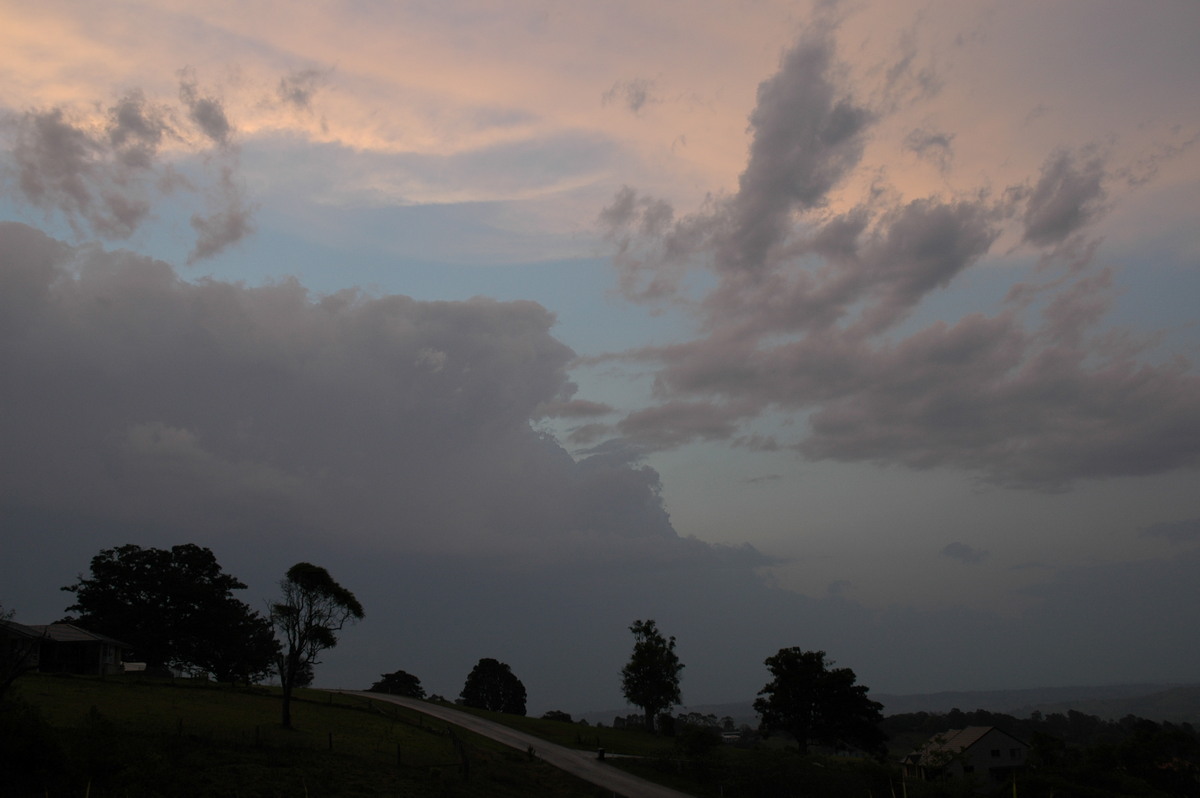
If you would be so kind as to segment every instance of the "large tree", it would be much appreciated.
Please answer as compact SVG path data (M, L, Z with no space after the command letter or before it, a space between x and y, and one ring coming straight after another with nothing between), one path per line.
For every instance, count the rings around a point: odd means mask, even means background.
M271 629L268 621L231 593L247 586L222 570L211 550L192 544L175 545L169 550L128 545L102 550L91 561L91 577L78 576L76 584L61 588L75 594L75 603L66 609L79 614L74 621L83 628L127 642L150 667L178 667L211 673L218 681L238 678L249 681L267 672L274 657L274 646L266 640Z
M512 671L509 665L492 658L482 658L471 671L460 694L461 703L466 706L524 716L526 712L526 690L523 684Z
M657 628L654 620L636 620L630 628L635 640L631 658L622 671L622 687L624 696L632 704L643 709L646 730L654 731L656 717L680 702L680 674L684 666L675 653L675 637L664 638Z
M372 684L368 691L379 692L421 699L425 698L426 693L418 677L402 670L391 673L381 675L380 680Z
M807 753L810 744L833 746L852 746L872 754L882 754L886 737L880 729L882 705L869 699L867 686L857 685L855 673L849 668L833 668L824 651L806 651L794 647L782 649L764 661L773 678L761 691L753 706L761 717L760 727L763 732L782 731L792 735L802 753Z
M271 618L282 640L277 666L283 692L282 724L286 729L292 726L290 709L293 690L318 661L319 652L337 645L337 634L348 624L363 618L363 608L354 595L335 581L324 568L301 561L291 567L280 584L282 596L280 601L272 605Z

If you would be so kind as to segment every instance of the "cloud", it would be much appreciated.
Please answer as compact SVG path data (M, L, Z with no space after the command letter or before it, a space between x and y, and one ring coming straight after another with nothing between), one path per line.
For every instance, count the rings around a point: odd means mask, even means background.
M545 415L566 418L586 418L605 415L613 412L614 408L607 404L581 399L573 399L563 402L554 402L546 405L543 409Z
M986 559L989 555L989 551L977 549L969 545L957 541L946 545L941 549L940 554L951 559L954 559L967 564L976 564Z
M1147 526L1138 533L1142 537L1157 537L1165 539L1173 543L1189 543L1200 539L1200 518L1194 518L1170 523L1159 523Z
M314 297L293 279L255 288L209 279L187 283L164 262L96 247L71 248L21 224L0 225L0 373L4 373L0 433L7 455L0 469L0 502L51 509L67 495L79 515L171 530L182 539L198 528L320 538L351 530L355 540L438 555L468 553L515 567L536 547L544 559L581 557L596 568L645 556L664 562L718 556L677 536L663 507L658 473L608 449L577 461L529 423L548 407L586 416L607 412L602 404L570 401L574 388L565 374L574 354L549 334L555 316L533 302L421 302L402 296L368 297L352 290Z
M180 84L180 98L188 111L182 118L177 107L150 99L138 88L125 93L99 115L63 107L28 111L7 119L5 144L17 178L15 188L20 197L35 207L61 214L77 237L92 236L107 240L128 240L154 216L154 204L173 194L203 194L208 209L190 216L196 239L189 256L189 263L214 256L251 233L253 208L246 200L237 178L237 155L231 144L232 127L218 101L201 95L191 71L185 71ZM194 185L177 167L179 152L204 156L202 172L206 178L215 170L217 177L210 185ZM214 158L209 148L214 143L218 148Z
M313 97L321 87L329 72L312 68L297 70L280 78L276 91L277 100L300 110L311 110Z
M233 127L226 115L221 101L216 97L201 95L193 69L185 68L179 72L179 99L187 108L191 119L204 135L220 146L228 145L233 132Z
M953 143L955 135L946 133L929 131L923 128L916 128L911 131L903 142L905 148L916 154L919 158L931 162L944 172L948 170L953 160Z
M1060 243L1098 217L1103 210L1106 193L1103 186L1106 176L1103 161L1098 157L1092 157L1081 163L1079 156L1067 151L1060 151L1050 156L1042 167L1040 176L1029 197L1023 219L1025 240L1040 246Z
M632 113L637 114L649 103L660 102L653 95L655 81L642 78L623 81L618 81L601 96L602 104L607 105L614 102L621 101Z
M636 410L616 425L621 434L645 447L666 449L701 440L745 441L743 425L769 412L805 418L808 432L788 445L808 458L963 470L1007 487L1060 491L1080 479L1161 473L1200 466L1200 379L1188 361L1148 362L1153 337L1113 328L1108 317L1116 289L1112 270L1092 267L1100 243L1084 235L1110 206L1108 166L1094 148L1053 150L1035 179L998 193L986 187L906 198L863 162L866 141L888 128L889 100L876 108L857 98L827 32L818 25L784 56L778 73L761 84L750 124L753 142L736 194L713 197L696 212L681 214L669 203L624 186L600 215L599 224L613 246L619 286L627 298L692 310L701 330L691 341L608 354L588 362L621 361L655 366L654 391L660 406ZM1012 267L1012 291L981 307L945 307L961 276L1012 254L994 251L1000 240L1015 241L1022 256L1038 255L1039 280L1022 281L1023 271ZM954 132L909 128L901 145L951 170ZM865 188L856 203L850 186Z
M189 265L218 254L253 232L254 228L252 221L254 208L248 204L242 188L236 181L232 167L227 166L221 170L221 176L210 202L212 209L208 214L194 213L189 221L196 234L196 241L187 259Z

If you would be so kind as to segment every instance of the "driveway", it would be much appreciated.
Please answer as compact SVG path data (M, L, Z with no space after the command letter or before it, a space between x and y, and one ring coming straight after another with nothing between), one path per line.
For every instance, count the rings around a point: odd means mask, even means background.
M330 692L363 696L400 705L461 727L522 751L527 751L531 746L538 758L577 777L627 798L691 798L687 794L661 786L600 762L594 753L564 747L486 719L446 706L415 699L386 694L346 690L331 690Z

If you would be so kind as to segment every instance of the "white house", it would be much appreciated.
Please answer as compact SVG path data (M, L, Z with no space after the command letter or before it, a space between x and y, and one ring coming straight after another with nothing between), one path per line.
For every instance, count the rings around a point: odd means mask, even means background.
M976 726L935 735L928 742L905 757L903 763L906 776L929 781L953 777L976 777L982 781L996 783L1009 779L1015 771L1022 769L1027 765L1029 745L997 727Z

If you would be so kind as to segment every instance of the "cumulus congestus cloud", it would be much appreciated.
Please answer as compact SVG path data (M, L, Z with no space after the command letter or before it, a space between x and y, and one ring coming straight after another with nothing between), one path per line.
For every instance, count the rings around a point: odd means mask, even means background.
M1077 479L1159 473L1200 464L1200 379L1183 359L1159 363L1147 357L1149 339L1113 331L1107 315L1115 291L1111 269L1094 264L1100 241L1088 239L1088 230L1114 204L1109 175L1119 172L1096 147L1060 147L1046 155L1039 173L1001 192L986 185L907 198L888 184L875 164L864 162L865 144L896 106L887 97L874 106L846 84L831 36L818 25L785 54L778 73L761 83L750 122L751 146L736 192L682 216L670 203L625 186L599 218L612 244L621 290L630 299L692 308L702 334L688 341L593 358L653 364L658 407L636 410L616 425L619 433L649 448L667 449L702 440L749 441L746 424L772 412L807 419L807 432L797 439L772 441L810 458L963 469L1002 485L1061 490ZM1042 271L1031 279L1015 275L1007 299L930 318L929 301L1004 252L999 241L1039 259ZM954 131L913 128L895 144L949 173L954 165ZM866 194L851 201L853 185L866 185ZM707 282L686 279L698 270L709 273Z
M588 416L606 412L604 405L573 400L566 369L574 354L549 334L555 317L533 301L422 302L400 295L369 297L351 289L323 297L311 295L294 279L255 288L217 281L184 282L167 263L129 253L71 247L17 222L0 223L0 385L0 440L7 455L0 467L0 497L11 504L54 507L67 494L81 515L173 529L254 530L256 534L328 536L352 528L356 540L436 555L457 554L515 565L535 546L546 557L599 564L629 560L668 561L721 556L717 549L678 537L662 504L658 472L626 458L600 454L577 462L529 422L547 411Z

